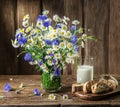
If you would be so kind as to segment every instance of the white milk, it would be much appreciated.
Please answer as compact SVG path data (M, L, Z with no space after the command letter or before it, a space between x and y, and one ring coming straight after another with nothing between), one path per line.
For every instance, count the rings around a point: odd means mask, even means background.
M77 73L77 83L79 83L84 82L82 83L89 81L89 80L93 80L93 66L85 65L80 65L82 66L78 66Z

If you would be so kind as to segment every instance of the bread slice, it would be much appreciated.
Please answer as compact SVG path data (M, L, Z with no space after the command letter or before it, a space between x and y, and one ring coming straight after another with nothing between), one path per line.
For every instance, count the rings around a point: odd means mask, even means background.
M90 81L86 82L83 86L83 91L86 95L86 93L90 93L91 91L91 86L95 84L95 81Z
M92 85L91 89L92 93L98 94L101 93L110 91L110 87L109 86L106 82L100 81L98 82L93 85Z

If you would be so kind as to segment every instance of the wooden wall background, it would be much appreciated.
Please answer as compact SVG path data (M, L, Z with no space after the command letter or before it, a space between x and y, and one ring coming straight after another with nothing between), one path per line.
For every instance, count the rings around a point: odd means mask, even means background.
M50 11L50 18L53 14L57 14L61 16L65 15L71 18L71 20L77 19L81 21L82 26L87 28L91 28L93 35L94 35L98 38L98 42L87 43L85 56L89 55L94 57L95 62L94 65L95 69L94 70L95 74L99 75L105 73L120 74L120 21L120 0L0 0L0 74L41 74L38 72L36 72L35 68L23 60L23 55L18 58L16 57L17 55L20 51L20 49L14 49L11 45L11 39L13 39L15 34L15 30L19 27L21 27L21 25L22 17L26 14L30 14L32 21L36 21L37 16L40 14L42 10L47 9ZM71 74L71 73L75 74L74 66L68 65L68 69L65 70L65 74Z

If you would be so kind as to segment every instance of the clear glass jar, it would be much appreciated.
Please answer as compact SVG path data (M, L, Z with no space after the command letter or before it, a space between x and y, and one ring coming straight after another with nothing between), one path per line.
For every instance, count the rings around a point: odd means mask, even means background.
M47 92L58 92L61 88L62 85L61 80L61 76L57 77L58 76L52 76L52 78L50 73L43 72L42 74L41 83L42 89Z
M79 64L77 68L77 83L83 83L88 81L93 80L93 73L94 75L93 68L94 68L93 65L93 58L88 58L87 60L86 58L83 64Z

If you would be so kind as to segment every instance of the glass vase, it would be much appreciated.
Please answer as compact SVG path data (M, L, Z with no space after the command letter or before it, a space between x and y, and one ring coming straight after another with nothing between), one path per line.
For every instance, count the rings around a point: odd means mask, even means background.
M41 83L42 89L47 92L56 92L60 91L61 87L61 76L57 77L59 76L55 76L49 73L43 72L42 74Z

